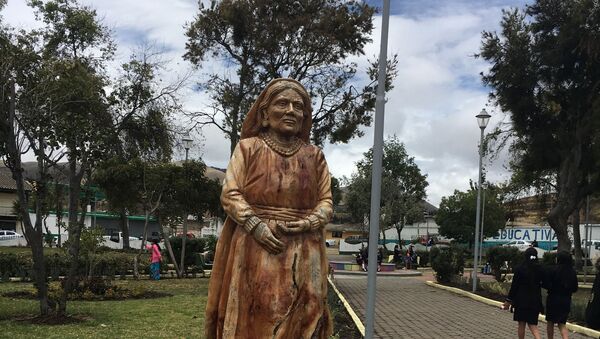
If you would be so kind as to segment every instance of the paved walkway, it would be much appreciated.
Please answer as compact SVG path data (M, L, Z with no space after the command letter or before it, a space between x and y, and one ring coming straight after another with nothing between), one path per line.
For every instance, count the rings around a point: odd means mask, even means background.
M425 285L421 279L415 278L393 278L377 279L377 296L375 316L375 338L407 338L516 338L516 323L512 319L511 313L489 305L433 287ZM348 301L363 323L365 318L367 278L362 276L335 276L335 284ZM545 329L546 323L540 322L539 326L542 334L542 338L546 338ZM578 334L570 333L569 338L577 339L588 337ZM532 338L531 333L527 330L526 338ZM555 338L559 338L558 329L555 329Z

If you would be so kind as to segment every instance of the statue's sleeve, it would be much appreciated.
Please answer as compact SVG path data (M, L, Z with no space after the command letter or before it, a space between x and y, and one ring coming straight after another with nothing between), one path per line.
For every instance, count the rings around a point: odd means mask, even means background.
M254 211L245 199L244 196L244 184L246 180L246 167L244 154L239 143L238 143L230 160L226 173L221 196L221 201L223 208L227 215L240 225L244 225L247 220L254 215Z
M323 153L319 150L317 157L318 192L319 196L318 201L316 206L308 217L313 228L323 227L328 223L332 216L333 212L333 208L331 188L331 179L329 169Z

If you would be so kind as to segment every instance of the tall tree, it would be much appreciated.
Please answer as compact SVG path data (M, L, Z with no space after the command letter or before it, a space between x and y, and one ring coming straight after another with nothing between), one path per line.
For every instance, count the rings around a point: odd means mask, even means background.
M49 83L52 89L51 95L46 98L48 105L43 108L53 113L52 127L59 146L63 146L68 165L69 200L68 205L69 254L72 260L62 296L59 301L59 315L66 312L67 297L75 283L80 245L79 241L86 210L80 208L81 183L85 175L90 176L94 163L101 158L110 140L111 119L104 90L107 83L104 74L105 63L112 57L114 49L109 30L99 22L95 10L81 5L75 0L54 0L43 2L39 0L33 0L29 3L35 9L36 18L46 25L38 31L41 38L41 56L50 63L53 77Z
M598 190L600 183L600 175L597 170L600 159L600 73L598 38L600 34L600 6L593 0L538 0L523 10L516 9L504 12L501 35L494 32L484 32L480 57L492 63L491 69L483 74L483 82L492 88L490 99L509 115L511 123L508 129L498 128L494 136L510 143L513 157L511 164L516 179L525 187L549 188L556 193L555 202L547 216L547 220L557 234L559 250L568 250L572 247L567 231L568 219L588 194Z
M383 230L395 227L398 234L398 241L401 242L401 232L405 224L422 219L423 213L421 202L426 196L425 190L428 185L427 176L422 174L415 162L413 157L409 156L404 145L394 136L384 141L382 167L381 212L381 225L379 229ZM355 221L361 222L365 219L369 219L371 194L371 177L373 158L372 149L364 154L364 158L357 163L357 171L352 177L348 187L347 204Z
M55 151L53 144L52 131L47 126L43 114L47 112L43 110L27 110L27 103L35 102L40 105L48 91L44 83L45 79L41 59L35 50L36 36L23 32L16 35L7 28L0 26L0 157L11 171L17 187L18 213L24 227L26 237L32 252L33 266L35 273L35 283L40 303L40 316L47 316L51 311L48 300L46 270L43 252L42 229L43 216L47 208L46 203L48 172L53 163ZM29 200L22 162L22 155L31 150L36 155L38 180L33 191L33 202L36 218L35 224L31 220L28 208ZM0 8L5 4L0 1Z
M219 210L221 186L216 180L210 180L205 176L206 166L202 161L191 160L183 163L181 167L177 166L171 167L170 179L170 185L163 198L159 212L163 219L171 224L183 225L183 232L181 256L179 262L178 277L183 277L185 272L185 266L184 262L185 254L185 245L187 237L187 231L188 215L193 216L196 220L201 221L207 212L213 215L218 214Z
M440 235L450 238L462 243L467 243L472 246L475 236L474 234L475 228L477 189L471 185L471 188L465 192L455 190L453 195L447 197L443 197L436 215L435 220L439 227ZM504 228L506 221L506 212L502 203L502 191L493 185L487 185L484 203L485 205L485 213L483 221L484 227L482 232L485 238L497 235L499 229Z
M365 44L371 41L370 36L373 27L372 18L375 9L359 1L327 0L284 0L278 1L260 0L212 1L210 8L205 8L202 2L196 19L188 25L186 34L188 38L184 58L199 67L203 66L209 57L224 60L234 77L215 73L199 86L211 96L211 104L206 111L192 113L191 117L200 125L213 125L220 129L230 141L231 153L239 139L239 132L245 115L254 99L269 80L282 77L290 77L302 82L314 100L313 123L313 141L318 145L328 138L330 142L346 142L356 136L362 135L359 126L370 124L375 104L377 71L374 63L367 71L368 83L361 88L352 84L357 77L358 67L356 63L347 61L348 57L362 55ZM391 89L392 80L395 76L397 62L395 56L388 65L387 90Z
M113 127L111 133L114 139L111 144L110 159L99 166L116 175L122 175L122 180L109 180L102 180L104 188L112 193L107 197L111 207L119 214L120 226L123 236L123 248L129 248L129 230L127 220L128 211L132 209L131 202L136 201L136 197L127 195L133 182L128 183L124 181L129 176L127 163L140 159L146 162L161 162L170 160L172 153L172 148L174 132L171 121L172 114L180 109L177 93L185 82L185 77L165 86L160 85L159 73L163 68L163 64L160 59L161 53L154 51L153 46L144 46L131 55L129 62L122 65L120 74L114 83L114 88L109 97L110 109L113 119Z

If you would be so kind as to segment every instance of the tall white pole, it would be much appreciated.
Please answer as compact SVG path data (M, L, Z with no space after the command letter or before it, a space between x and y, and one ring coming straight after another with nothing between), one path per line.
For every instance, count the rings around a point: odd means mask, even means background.
M480 128L481 132L479 148L479 169L478 186L477 197L476 220L475 230L474 249L474 259L472 277L473 284L472 288L472 292L476 292L477 286L478 261L479 243L479 234L481 211L481 196L482 174L482 168L483 146L484 127Z
M385 88L387 57L387 47L389 23L390 1L384 0L382 19L382 26L378 74L378 84L376 102L372 172L371 203L370 216L369 251L368 256L370 260L368 272L367 301L365 328L365 338L369 339L373 338L374 328L376 289L377 257L380 211L381 185L383 146L384 111L385 105Z
M590 207L589 200L589 193L586 198L586 204L585 219L586 217L585 224L586 222L585 229L585 243L584 249L585 247L584 260L584 281L583 279L584 284L587 283L587 266L588 258L591 258L590 254L591 248L590 246L589 246L591 242L589 241L591 237L588 236L589 224L589 211Z
M483 233L485 221L485 213L486 189L483 189L482 207L481 214L481 219L480 240L479 259L479 263L483 266L482 262L483 243L484 237Z

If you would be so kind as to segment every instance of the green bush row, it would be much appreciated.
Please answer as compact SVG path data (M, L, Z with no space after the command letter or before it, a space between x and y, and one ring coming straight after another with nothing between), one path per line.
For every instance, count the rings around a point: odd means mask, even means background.
M82 276L92 275L93 276L105 276L126 275L133 271L135 254L116 251L112 252L102 252L90 255L89 260L79 259L77 270L77 275ZM31 253L0 253L0 276L4 281L11 277L19 277L25 280L34 278L33 260ZM66 253L45 254L46 276L56 279L60 276L65 276L70 268L71 257ZM139 268L140 272L145 274L149 272L149 254L145 253L140 257ZM163 261L162 269L166 269L166 261Z

